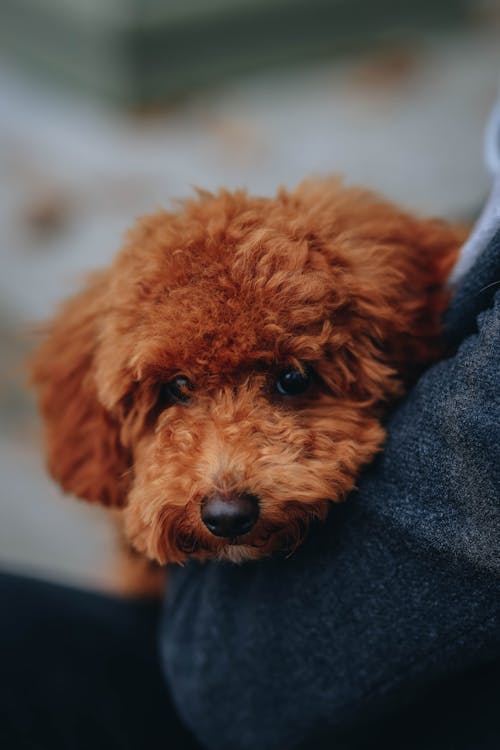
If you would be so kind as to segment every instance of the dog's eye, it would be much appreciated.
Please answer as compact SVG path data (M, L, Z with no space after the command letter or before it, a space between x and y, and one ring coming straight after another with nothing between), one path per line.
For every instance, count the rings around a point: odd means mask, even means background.
M283 371L279 376L276 382L276 389L280 395L287 396L295 396L303 394L309 387L312 381L312 371L309 369L300 370L295 368L290 368Z
M191 397L190 393L193 389L189 380L184 376L179 376L162 385L159 394L159 402L166 405L169 403L188 403Z

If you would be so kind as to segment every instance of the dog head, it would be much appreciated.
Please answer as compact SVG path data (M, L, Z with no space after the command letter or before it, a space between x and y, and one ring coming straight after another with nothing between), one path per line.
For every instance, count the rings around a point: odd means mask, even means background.
M311 518L324 518L331 501L341 501L353 487L361 468L373 458L385 438L380 418L414 372L436 357L440 316L447 298L442 288L461 240L457 231L439 222L417 220L369 193L332 183L305 183L292 193L280 192L275 199L249 197L243 192L200 193L174 213L160 213L140 220L111 267L92 276L83 292L68 301L55 318L33 360L33 380L38 388L50 469L65 490L80 497L123 509L126 532L133 546L160 562L182 562L186 557L242 559L259 557L280 548L293 548L300 540Z

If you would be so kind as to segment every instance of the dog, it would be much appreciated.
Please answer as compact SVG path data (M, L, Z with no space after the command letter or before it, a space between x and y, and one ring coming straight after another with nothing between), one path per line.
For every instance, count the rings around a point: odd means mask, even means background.
M32 379L38 391L50 472L66 492L120 511L124 532L132 547L160 564L184 562L188 558L242 561L296 548L313 519L325 519L330 505L347 497L361 471L381 449L384 441L383 417L423 369L442 355L441 318L449 297L446 282L464 238L464 231L441 221L416 218L374 194L333 180L304 182L291 193L282 188L275 198L251 197L244 191L199 192L176 209L139 219L111 266L92 275L83 290L64 304L48 327L32 361Z

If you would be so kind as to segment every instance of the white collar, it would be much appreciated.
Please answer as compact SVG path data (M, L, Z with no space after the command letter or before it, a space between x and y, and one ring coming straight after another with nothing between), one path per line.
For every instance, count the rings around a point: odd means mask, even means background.
M500 226L500 99L490 115L485 132L484 149L484 159L493 179L492 187L489 196L480 216L472 230L471 235L461 249L459 257L453 269L449 279L449 285L456 286L472 266L479 255Z

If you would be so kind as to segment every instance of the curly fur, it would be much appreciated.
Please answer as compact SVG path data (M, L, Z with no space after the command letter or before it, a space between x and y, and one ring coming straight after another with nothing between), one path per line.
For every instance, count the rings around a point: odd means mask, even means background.
M135 547L160 563L184 561L188 557L223 557L234 560L257 557L299 544L311 518L325 518L331 501L341 501L353 487L361 468L371 461L384 442L383 415L413 377L438 355L440 319L447 297L443 287L463 238L462 232L436 220L419 220L368 192L332 181L304 183L293 192L280 191L275 199L249 197L245 192L200 193L173 213L162 212L139 220L111 267L92 276L83 291L68 301L53 320L34 358L32 370L45 423L48 464L53 475L68 493L122 509L126 534ZM200 502L213 491L246 491L261 497L260 519L252 531L233 541L212 536L200 519ZM290 365L315 369L315 385L303 396L283 399L273 389L277 372ZM160 385L182 373L195 385L190 403L165 405L158 401Z

